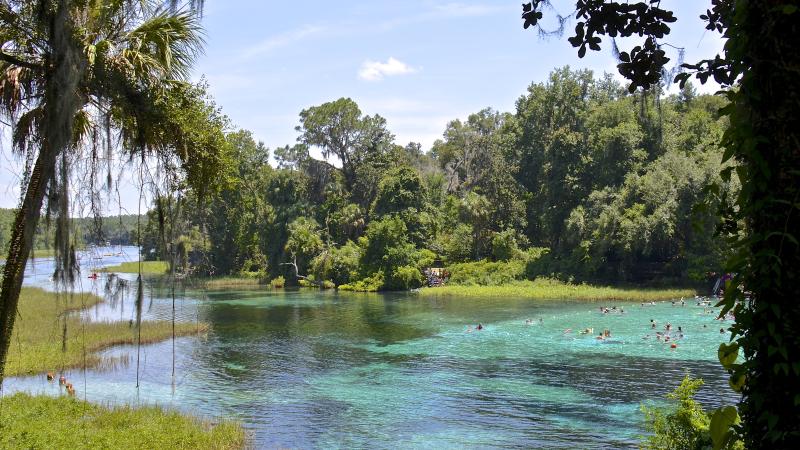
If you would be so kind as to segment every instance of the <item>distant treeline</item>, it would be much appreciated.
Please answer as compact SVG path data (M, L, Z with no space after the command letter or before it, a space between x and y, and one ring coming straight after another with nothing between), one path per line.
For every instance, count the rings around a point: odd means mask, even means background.
M102 245L109 243L113 245L135 245L136 239L137 215L121 215L104 217L99 219L89 218L76 218L72 219L71 231L73 235L73 239L79 249L89 244ZM0 257L4 259L11 234L11 228L14 220L15 210L0 208L0 247L1 253ZM55 224L48 224L46 218L40 221L34 239L34 250L52 249Z
M306 109L299 114L298 144L270 150L244 130L228 134L230 172L218 176L227 180L227 187L201 200L188 189L159 201L149 215L145 250L155 258L178 254L178 263L216 274L245 274L331 284L359 290L411 288L424 284L423 269L434 265L457 268L462 283L490 284L545 275L578 280L613 282L683 282L703 279L707 272L719 270L728 250L714 235L719 207L728 205L738 190L737 179L720 179L722 152L717 145L727 125L717 112L726 102L718 96L697 95L690 85L675 95L630 94L609 75L596 80L591 71L554 70L547 82L532 84L516 103L516 111L504 113L486 109L448 124L441 139L425 152L419 144L397 145L383 117L363 115L354 101L345 98ZM310 148L318 149L336 165L310 157Z

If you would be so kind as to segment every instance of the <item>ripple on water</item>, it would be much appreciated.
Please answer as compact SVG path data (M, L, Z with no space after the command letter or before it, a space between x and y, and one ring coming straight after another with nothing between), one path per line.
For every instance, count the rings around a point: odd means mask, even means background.
M639 405L660 399L678 384L686 372L706 380L698 396L708 407L735 399L716 360L716 347L728 337L718 332L721 325L699 307L672 307L669 302L646 307L624 303L625 314L601 314L594 304L575 302L541 302L513 299L424 299L411 295L352 295L312 292L245 291L184 292L179 300L178 319L210 321L214 330L205 338L183 338L176 340L176 378L172 380L172 343L166 342L141 348L140 389L136 390L135 347L121 347L102 352L105 357L127 358L128 363L109 371L69 372L81 396L99 402L158 403L202 415L239 419L252 431L258 447L343 448L486 448L490 447L619 448L635 446L641 429ZM5 393L21 390L58 395L58 388L38 377L7 379ZM675 350L654 338L649 319L682 327L684 334ZM148 317L171 318L171 297L154 289ZM90 320L111 315L125 318L132 310L130 302L85 315ZM605 328L611 330L614 344L598 341L594 336ZM482 331L465 332L480 321L486 328ZM593 334L578 334L585 328L594 328ZM525 318L534 319L534 325L525 325Z

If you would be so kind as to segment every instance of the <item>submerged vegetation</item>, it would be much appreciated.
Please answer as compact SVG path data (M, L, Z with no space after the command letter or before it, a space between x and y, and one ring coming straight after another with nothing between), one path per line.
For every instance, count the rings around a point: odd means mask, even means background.
M237 449L246 447L246 435L241 425L231 422L212 423L156 407L109 407L97 405L67 397L32 396L20 393L0 399L0 448L151 448L194 449Z
M49 371L56 372L71 368L95 367L107 363L112 364L116 361L103 361L95 352L116 345L134 344L138 341L135 325L126 321L106 322L82 321L78 314L70 314L99 303L103 300L94 295L77 293L73 295L52 293L35 288L23 288L19 305L19 317L13 335L13 344L9 352L5 371L9 375L24 375ZM152 343L169 338L172 334L172 324L167 321L142 321L141 344ZM206 332L209 326L204 323L176 323L175 335L182 336Z

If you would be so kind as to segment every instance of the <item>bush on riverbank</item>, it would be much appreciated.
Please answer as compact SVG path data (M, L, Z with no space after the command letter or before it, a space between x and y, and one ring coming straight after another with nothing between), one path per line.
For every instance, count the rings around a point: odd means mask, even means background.
M12 343L5 368L7 376L46 372L81 367L96 367L104 362L94 352L116 345L135 344L137 339L136 327L130 322L94 322L82 321L79 315L67 313L88 308L102 301L100 297L84 293L68 294L56 294L36 288L23 288L19 304L19 316L12 334ZM143 344L161 341L171 336L173 327L169 321L143 321L140 340ZM175 334L181 336L205 332L208 328L208 324L176 323Z
M285 286L285 278L282 276L277 276L270 281L270 285L274 288L284 288Z
M105 407L67 397L32 396L20 393L0 399L0 448L150 448L201 449L242 449L246 442L245 432L239 424L228 422L215 424L156 407Z
M450 277L448 282L452 285L471 286L495 286L507 284L517 280L521 280L524 276L525 262L521 260L515 259L514 260L493 262L485 260L474 262L461 263L448 266L447 270L450 272Z
M647 301L666 300L694 296L696 291L689 289L637 289L619 288L581 284L579 285L562 282L554 279L541 278L534 281L519 281L497 286L464 286L450 285L432 288L424 288L420 290L421 295L433 297L442 297L451 296L480 298L508 297L515 298L544 299L608 300L633 301Z

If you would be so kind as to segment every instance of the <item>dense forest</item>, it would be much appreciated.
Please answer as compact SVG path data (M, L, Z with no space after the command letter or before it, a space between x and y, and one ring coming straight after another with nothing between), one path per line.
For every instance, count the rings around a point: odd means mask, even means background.
M178 266L190 266L203 273L276 277L359 290L407 289L422 285L424 268L447 266L456 282L487 284L546 276L582 281L645 283L683 283L700 280L722 267L727 248L714 234L721 208L732 202L739 185L720 179L722 152L718 145L727 122L717 114L726 101L718 96L698 95L690 84L674 95L630 93L609 75L596 79L591 71L564 68L553 71L547 82L532 84L516 103L515 112L499 112L488 108L451 123L427 152L417 142L399 146L383 117L362 114L357 104L347 97L300 111L297 144L269 150L244 129L227 134L229 165L223 189L207 196L186 189L155 201L144 236L145 254L157 259L177 255ZM310 156L315 149L324 159Z
M108 242L112 245L135 245L136 239L137 215L120 215L98 218L72 218L71 229L74 235L73 241L79 249L87 245L104 245ZM46 250L52 248L54 239L55 225L43 220L37 228L34 238L34 256L39 251ZM10 237L10 232L16 210L0 208L0 258L5 258Z

